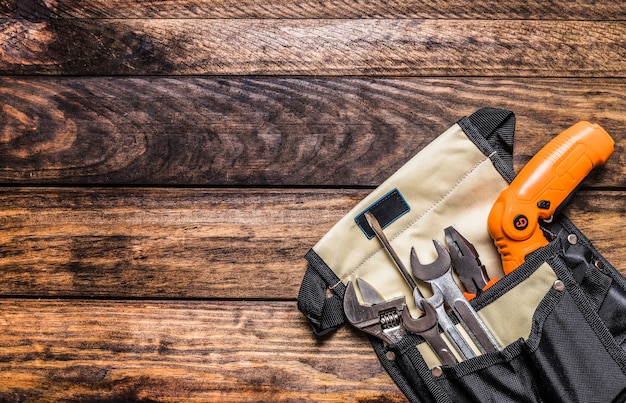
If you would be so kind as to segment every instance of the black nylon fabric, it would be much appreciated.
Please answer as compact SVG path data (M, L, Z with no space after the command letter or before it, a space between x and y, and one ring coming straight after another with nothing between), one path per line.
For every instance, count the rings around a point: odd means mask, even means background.
M472 364L477 368L460 376L451 375L438 380L446 390L452 401L457 402L529 403L540 402L539 387L530 370L531 366L527 356L523 354L524 349L523 342L519 341L507 347L504 355L516 358L497 360L489 365L481 366Z
M309 320L315 334L321 336L332 332L345 323L342 302L345 287L327 265L314 251L310 250L305 257L309 263L300 287L298 298L298 308ZM457 123L484 154L491 157L494 163L507 179L511 180L514 175L512 164L512 149L515 125L515 116L512 111L492 108L482 108L468 117L461 119ZM331 297L327 298L329 288L334 293Z
M423 369L423 361L414 349L399 350L396 346L388 347L398 353L404 374L411 378L415 371L424 382L411 382L419 397L413 402L422 402L422 396L434 396L436 402L500 402L504 403L579 402L591 403L621 401L626 389L626 357L621 350L614 336L598 314L599 305L591 302L590 297L579 284L567 262L573 260L575 252L580 254L575 260L586 259L594 252L581 249L579 244L570 245L567 240L567 231L560 231L561 235L548 246L527 257L527 262L513 273L514 285L528 277L546 260L566 286L563 291L550 290L535 311L532 331L528 340L521 339L505 347L502 352L486 354L469 360L452 367L442 367L443 376L437 378L427 369ZM487 301L471 301L478 310L503 294L496 294ZM596 288L600 294L605 295L612 282L600 281L605 286ZM408 361L414 365L411 369L406 369ZM619 309L623 312L626 306L622 305ZM563 217L564 224L569 222ZM566 251L567 259L562 256Z
M470 115L468 118L480 133L487 139L494 150L503 150L503 156L506 152L508 158L511 156L514 142L515 120L515 116L511 111L492 108L483 108Z
M610 402L626 387L626 377L619 366L608 354L600 339L581 313L569 292L563 292L563 296L543 325L541 338L535 352L530 355L540 385L543 401L592 402Z
M461 119L457 122L466 134L483 154L491 157L493 163L502 176L510 182L515 176L515 172L513 168L513 148L516 119L513 112L506 110L491 108L482 108L469 116Z
M301 285L298 297L298 309L308 318L311 325L316 336L322 336L332 332L345 323L346 320L343 311L343 298L345 291L345 287L334 273L314 251L310 250L306 256L309 263L303 279Z
M429 391L422 378L416 370L416 366L420 366L419 361L416 361L404 353L410 349L415 350L415 346L419 338L413 335L409 335L395 345L391 350L381 341L372 336L368 336L375 352L380 359L381 363L384 368L411 402L426 403L435 403L436 399ZM387 355L388 351L393 351L393 356L399 359L388 360Z
M612 283L601 305L598 313L602 319L607 325L610 331L615 338L617 343L621 345L623 350L626 351L626 314L624 311L624 307L626 307L626 291L615 284Z

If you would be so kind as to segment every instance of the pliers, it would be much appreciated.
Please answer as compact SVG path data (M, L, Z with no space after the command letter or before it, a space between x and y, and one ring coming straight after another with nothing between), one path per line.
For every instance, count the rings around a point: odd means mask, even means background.
M448 226L444 231L453 267L465 289L464 295L466 299L470 300L483 291L490 287L497 282L496 278L490 279L486 271L485 267L480 261L478 252L472 244L453 226Z
M436 312L436 317L443 331L451 341L463 359L474 357L475 355L471 347L463 337L447 314L444 305L444 299L442 294L434 289L434 295L428 299L428 302ZM396 265L407 284L413 291L413 296L416 307L425 311L422 304L425 300L418 287L399 257L394 250L375 216L369 211L364 214L368 223L377 237Z

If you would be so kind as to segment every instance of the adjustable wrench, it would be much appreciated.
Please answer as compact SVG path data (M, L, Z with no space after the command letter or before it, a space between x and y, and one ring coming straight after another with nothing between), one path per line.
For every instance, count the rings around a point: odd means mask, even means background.
M433 296L426 300L433 306L436 311L439 323L442 329L450 339L463 359L474 357L475 355L473 351L456 327L445 311L443 295L435 291ZM413 279L386 237L378 221L371 212L367 211L364 215L368 223L381 243L396 265L406 282L413 291L413 298L418 309L423 309L423 301L426 301L420 291L414 279Z
M374 303L367 301L363 304L359 302L353 282L349 282L344 297L344 312L349 322L353 325L361 330L382 340L389 344L393 344L399 341L406 335L406 331L402 323L402 312L406 307L406 302L404 297L395 298L389 301L384 301L379 297L376 299L381 302ZM366 295L373 296L378 295L371 285L364 280L358 279L356 280L362 295Z
M452 354L441 337L437 325L438 316L434 308L428 302L422 303L426 311L426 315L417 319L412 318L406 306L404 297L397 298L389 301L384 301L378 292L368 283L360 278L355 281L365 302L361 304L358 300L354 283L349 283L344 296L344 311L349 322L357 328L390 344L398 342L405 336L407 330L417 334L424 338L444 364L453 365L457 363L456 357Z

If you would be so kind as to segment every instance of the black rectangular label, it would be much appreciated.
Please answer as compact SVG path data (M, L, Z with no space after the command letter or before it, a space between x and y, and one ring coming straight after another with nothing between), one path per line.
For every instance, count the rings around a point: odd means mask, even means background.
M365 210L355 217L355 221L361 229L368 239L374 237L375 233L368 223L364 215L368 210L377 219L383 229L403 215L407 213L410 209L409 205L400 193L398 189L394 189L381 198Z

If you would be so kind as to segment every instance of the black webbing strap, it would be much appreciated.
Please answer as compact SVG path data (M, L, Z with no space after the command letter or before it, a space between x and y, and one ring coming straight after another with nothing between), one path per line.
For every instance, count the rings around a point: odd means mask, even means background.
M346 321L343 311L343 298L346 287L334 273L318 255L312 249L304 256L309 263L302 282L298 297L298 308L309 320L316 335L321 336L334 331Z
M491 158L494 165L500 174L510 182L515 177L515 173L513 169L513 147L516 119L513 112L507 110L491 108L482 108L468 117L464 117L457 122L464 132L475 144L480 151Z

